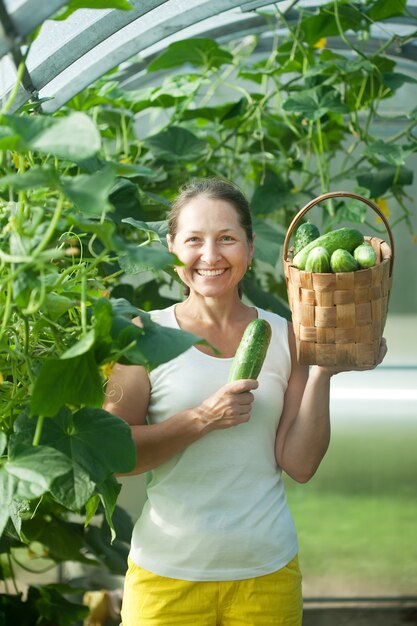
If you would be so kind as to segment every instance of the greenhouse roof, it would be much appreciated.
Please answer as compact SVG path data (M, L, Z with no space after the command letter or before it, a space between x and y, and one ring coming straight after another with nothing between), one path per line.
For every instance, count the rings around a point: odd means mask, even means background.
M140 60L132 66L128 80L133 85L135 74L142 72L147 60L174 41L189 37L204 36L224 42L251 34L262 35L261 40L267 41L270 28L269 11L279 11L290 22L297 17L299 7L312 11L326 2L318 0L286 0L272 4L264 0L130 0L131 10L105 9L79 9L62 21L50 20L68 4L68 0L0 0L0 99L4 100L16 85L17 69L20 65L22 72L21 86L13 108L18 108L30 99L40 99L44 111L55 112L78 93L110 70L140 54ZM406 35L415 31L415 18L417 14L417 0L407 3L408 16L390 18L371 31L369 45L371 50L373 42L388 39L393 34ZM409 61L411 72L417 59L417 47L414 42L392 47L388 53ZM27 51L25 38L41 26L39 33ZM339 39L334 46L343 48L343 41ZM121 0L121 5L129 6L127 0Z

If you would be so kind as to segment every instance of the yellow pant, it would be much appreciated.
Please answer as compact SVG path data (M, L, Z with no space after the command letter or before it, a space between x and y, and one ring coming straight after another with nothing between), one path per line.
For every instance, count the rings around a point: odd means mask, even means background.
M122 626L302 626L302 607L301 576L297 556L284 567L275 573L253 578L235 581L210 581L198 582L179 580L156 575L137 566L129 559L129 567L126 575L122 611Z

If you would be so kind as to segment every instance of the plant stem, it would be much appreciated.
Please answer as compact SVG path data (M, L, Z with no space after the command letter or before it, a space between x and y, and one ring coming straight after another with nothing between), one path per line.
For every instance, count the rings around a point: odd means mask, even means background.
M37 423L32 445L35 446L39 445L40 440L44 421L44 417L43 415L39 415L37 421Z
M65 199L62 193L59 197L56 207L50 223L46 233L43 239L36 248L33 252L33 255L36 256L45 249L48 244L54 233L61 215L63 208Z
M8 113L14 102L17 96L20 86L21 80L22 80L26 65L25 60L27 59L23 58L18 67L15 83L9 97L2 110L0 114L4 114Z

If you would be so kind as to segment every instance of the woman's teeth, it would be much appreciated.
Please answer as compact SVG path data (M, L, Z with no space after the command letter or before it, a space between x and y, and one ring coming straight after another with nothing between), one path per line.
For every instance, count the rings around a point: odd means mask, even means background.
M216 276L220 275L225 272L225 269L213 270L203 270L199 269L201 270L197 270L197 273L202 276Z

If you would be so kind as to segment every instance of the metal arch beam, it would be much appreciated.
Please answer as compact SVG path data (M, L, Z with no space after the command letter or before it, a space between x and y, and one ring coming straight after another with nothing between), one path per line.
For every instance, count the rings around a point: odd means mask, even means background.
M245 7L241 0L205 0L195 3L190 9L190 2L183 0L168 1L157 16L148 14L149 21L144 27L143 19L138 18L101 43L106 44L107 52L103 57L105 51L103 47L99 45L92 49L63 71L57 68L56 77L47 84L40 85L39 81L43 82L42 77L37 75L37 68L32 69L32 75L34 83L38 88L40 96L54 98L43 104L43 109L48 112L56 111L73 97L107 72L136 54L154 44L180 32L189 27L229 10ZM151 20L156 17L160 19L156 22Z
M103 10L85 10L72 16L64 22L59 22L46 24L33 44L27 62L32 83L36 87L37 92L73 63L89 51L135 19L139 18L169 0L147 0L147 5L145 9L142 0L133 0L137 6L131 11ZM31 94L20 88L13 108L18 108L28 100ZM21 15L21 20L19 34L23 34L23 27L30 29L30 22ZM0 99L6 97L13 87L13 78L6 87L4 93L0 93ZM68 0L53 0L56 5L66 5ZM17 11L12 15L13 21L17 16ZM59 40L61 34L62 44L58 46ZM26 2L25 7L31 2Z
M39 2L39 0L28 0L22 4L18 5L14 10L12 2L5 0L4 5L10 19L13 24L15 32L19 38L23 38L55 13L61 8L67 4L68 0L48 0L48 2ZM15 37L6 37L0 41L0 58L12 50L15 46L21 44Z
M234 0L203 0L199 3L182 0L147 0L147 9L143 11L143 0L135 0L136 8L132 11L106 11L97 20L97 10L83 12L95 14L90 23L90 28L80 28L52 54L31 68L31 78L38 91L44 90L40 97L50 96L55 99L43 105L44 109L51 112L57 110L71 98L108 71L139 52L159 42L163 43L167 37L177 34L188 27L232 9L239 9L243 12L253 10L255 4L253 0L242 2ZM156 25L149 23L142 28L142 18L147 13L160 9L163 5L164 12L159 11L159 20ZM16 100L15 109L24 103L31 95L21 92ZM271 4L268 0L256 0L257 8ZM225 20L225 27L232 31L236 28ZM211 31L202 25L205 36L211 36ZM413 44L408 52L413 53L416 48ZM291 9L286 16L290 21ZM42 46L41 35L37 43ZM253 12L253 18L260 16ZM221 35L217 29L216 36ZM26 2L24 7L32 3Z

